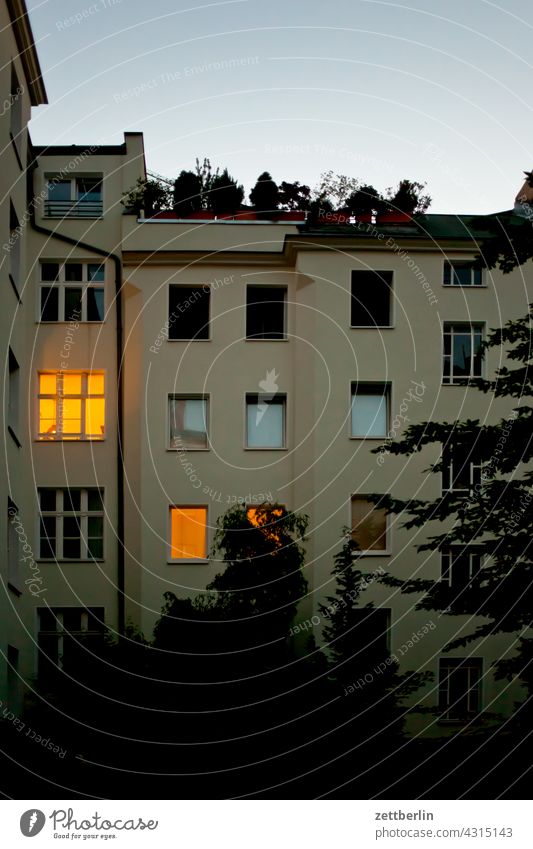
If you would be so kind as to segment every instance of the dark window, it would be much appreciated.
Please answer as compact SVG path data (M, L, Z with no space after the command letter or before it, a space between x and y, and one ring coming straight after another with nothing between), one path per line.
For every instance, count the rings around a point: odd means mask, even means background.
M187 340L205 340L209 338L209 324L210 292L207 287L198 287L170 285L169 290L169 338Z
M77 287L69 287L71 286L65 288L65 311L64 320L67 321L76 320L80 318L82 313L82 289Z
M439 709L441 713L441 719L460 721L466 721L480 712L481 694L482 658L446 658L440 660L439 671Z
M83 608L42 608L38 610L39 620L38 646L39 652L39 678L48 679L57 675L60 669L80 680L80 674L92 661L92 655L103 643L104 629L104 608Z
M446 261L444 265L443 284L449 286L481 286L483 282L482 275L482 269L474 267L474 262L466 260L455 260L450 262Z
M454 595L459 596L473 588L481 567L482 552L468 547L453 546L441 552L441 582L452 590Z
M476 446L448 444L444 446L442 468L442 492L451 492L461 495L468 495L475 487L481 483L481 464Z
M351 292L351 327L386 327L391 325L391 304L393 271L380 271L366 270L364 271L352 271Z
M74 488L58 490L46 488L39 490L40 518L40 555L41 559L75 560L96 558L103 559L103 536L104 532L103 495L101 490L97 488L84 489Z
M286 299L287 290L283 287L251 286L247 286L246 330L247 339L258 339L269 340L286 338L285 323Z

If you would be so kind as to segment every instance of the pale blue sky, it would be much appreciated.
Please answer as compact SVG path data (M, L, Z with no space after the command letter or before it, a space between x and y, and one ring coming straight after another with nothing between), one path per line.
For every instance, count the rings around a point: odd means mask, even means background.
M392 0L231 0L224 2L109 0L27 0L50 103L36 109L30 129L34 144L89 143L121 143L124 130L144 131L148 168L170 177L194 165L195 156L208 156L214 165L226 166L249 190L262 170L270 170L275 180L298 180L313 185L322 171L331 169L372 183L381 190L405 177L427 181L435 212L489 212L510 207L521 182L521 170L533 167L531 89L533 77L533 4L528 0L411 0L406 4Z

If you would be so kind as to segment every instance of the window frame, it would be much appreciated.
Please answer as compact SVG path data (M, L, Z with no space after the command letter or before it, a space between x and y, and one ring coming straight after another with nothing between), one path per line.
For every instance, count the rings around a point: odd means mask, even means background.
M391 421L391 413L392 405L391 401L392 395L392 383L389 381L356 381L352 380L350 383L350 400L349 427L350 439L355 440L365 440L382 441L387 439L390 431ZM385 390L381 397L384 397L386 402L386 430L383 436L353 435L353 402L357 394L378 395L378 392L356 392L357 388L370 389L383 389Z
M438 667L438 685L437 692L438 700L439 722L449 724L465 724L481 716L483 712L483 684L484 666L482 657L440 657ZM442 697L445 684L445 677L449 678L449 674L444 676L443 671L446 666L450 669L466 669L477 674L476 685L476 691L470 686L464 694L469 702L472 697L473 693L477 693L476 697L478 707L476 711L468 712L463 716L450 716L450 711L454 709L449 696L449 684L447 691L448 697L444 706Z
M358 555L373 557L384 556L391 556L392 552L392 528L391 515L385 514L385 545L384 549L375 550L369 549L361 549L357 551ZM349 520L346 526L350 528L350 533L353 539L353 515L352 504L355 499L363 500L364 499L368 501L368 497L370 493L352 492L348 502ZM374 509L384 509L373 504Z
M39 262L37 290L38 288L36 323L48 325L68 324L74 321L85 324L93 325L104 324L106 319L107 262L102 258L102 263L92 260L71 258L67 259L55 259L41 258ZM81 289L81 318L75 318L42 319L42 289L53 289L58 290L58 316L65 316L65 293L67 289ZM103 305L104 315L102 319L87 319L87 292L90 288L103 292ZM65 271L67 265L82 265L82 281L67 281ZM59 265L57 281L46 281L42 279L42 269L44 265ZM89 268L92 264L104 269L104 281L89 281Z
M466 376L454 374L453 367L454 363L453 354L454 345L453 340L456 335L465 335L465 328L470 327L470 339L473 352L474 348L473 344L475 335L479 333L482 343L485 338L485 331L486 323L479 321L455 321L444 321L442 324L442 364L441 385L446 386L468 386L470 382L484 377L484 358L480 358L480 363L479 374L472 374L472 367L478 358L477 354L470 357L470 375ZM449 345L450 353L446 355L446 336L450 337ZM446 364L447 358L449 361L449 374L446 376ZM464 328L461 330L453 330L460 327Z
M480 574L485 560L484 551L482 547L474 545L448 545L440 551L440 564L441 568L440 583L451 592L462 592L471 588L472 583L476 577ZM461 588L453 585L454 557L457 559L460 556L468 556L469 560L468 565L468 583ZM477 565L473 565L473 557L479 558ZM445 566L445 557L448 562Z
M289 314L288 307L288 284L247 283L245 289L244 341L248 342L289 342L288 325ZM281 337L258 337L248 336L248 293L250 289L280 289L284 291L283 306L283 328Z
M20 84L18 76L13 62L11 62L10 77L9 116L9 129L10 137L15 149L19 166L22 170L22 164L21 160L23 149L23 132L24 128L22 95L24 94L24 87Z
M198 343L211 341L212 317L212 299L213 287L209 284L201 284L179 282L181 283L169 283L167 290L167 309L166 311L168 327L166 337L166 342L177 342ZM207 334L204 338L192 337L171 337L171 327L170 318L171 314L170 305L170 294L171 288L176 289L182 288L185 289L200 289L208 296L208 307Z
M454 276L453 269L455 264L466 266L467 265L473 266L475 259L466 259L462 257L458 258L450 258L446 257L443 261L442 272L442 286L447 289L462 289L471 290L487 288L486 275L486 269L478 269L470 268L471 274L471 280L473 276L473 272L480 271L480 283L471 282L470 284L453 283ZM447 270L447 266L449 266L449 274L450 282L446 284Z
M8 431L18 447L22 447L18 435L20 428L20 399L21 371L19 363L10 345L8 348L8 370L7 393L8 397L6 422Z
M37 528L36 535L38 555L36 561L44 563L101 563L106 561L106 544L105 521L106 516L105 499L105 488L100 486L72 487L40 486L37 489ZM63 531L65 515L67 518L79 516L80 536L80 558L64 556L64 545L65 537ZM56 551L53 557L42 556L41 545L41 521L43 517L56 517L55 528ZM91 556L89 550L88 519L92 517L102 518L102 557ZM63 494L70 491L80 492L80 511L74 511L64 510ZM42 490L55 490L55 510L42 510L40 503L40 494ZM101 495L102 509L88 511L88 497L89 491L99 491Z
M288 393L276 391L273 395L268 393L246 392L244 398L244 450L249 451L284 451L288 450L288 442L287 438L288 432ZM248 399L254 397L258 399L262 397L271 401L277 398L282 398L283 416L283 443L280 447L248 446ZM254 403L257 407L259 400Z
M21 303L19 294L21 275L22 253L21 245L22 233L20 227L20 222L13 202L10 197L9 206L9 231L10 235L9 242L14 241L9 246L9 277L18 299Z
M14 528L14 518L19 518L20 514L19 509L13 500L8 496L6 545L7 551L7 585L19 598L22 594L23 585L21 576L20 539Z
M104 442L107 437L107 429L108 408L106 391L107 381L107 371L98 369L92 370L64 370L60 369L55 371L47 371L43 370L37 372L36 413L36 430L35 441L42 443L53 443ZM60 417L57 405L58 398L65 396L58 393L58 382L64 376L81 375L82 386L80 395L67 395L68 398L81 398L81 423L82 429L80 435L69 434L65 437L62 430L58 429L55 433L40 433L40 400L56 400L56 428L59 423ZM100 435L93 434L89 435L85 434L86 422L86 401L89 398L104 399L104 433ZM87 395L87 377L92 376L104 376L104 393ZM40 392L40 379L42 375L56 375L56 395Z
M46 190L46 197L43 210L45 218L62 219L68 218L83 219L93 219L97 220L103 218L104 212L104 174L100 172L92 173L78 173L69 176L59 173L46 173L44 177ZM89 179L100 181L100 201L84 201L78 198L78 181ZM50 196L50 186L55 180L57 185L61 183L70 183L70 200L53 200Z
M187 452L192 451L207 452L211 450L210 423L210 394L206 393L167 393L167 408L166 422L167 450L174 452L182 450ZM185 401L192 400L201 400L205 402L206 447L199 447L177 446L172 445L171 430L171 400L181 400Z
M104 637L106 630L106 606L85 606L64 604L50 607L35 607L35 632L37 636L35 643L35 671L37 678L40 674L41 652L40 635L56 636L58 643L58 663L53 665L60 671L64 668L61 661L63 654L59 647L63 645L64 636L69 634L74 637L87 636ZM82 617L86 617L87 624L89 624L89 611L101 612L101 630L97 631L82 627L78 630L68 631L63 627L59 628L59 616L63 617L65 611L80 610L80 625L84 626ZM41 630L41 611L51 611L57 621L58 630L54 631ZM98 618L94 612L94 617Z
M170 504L167 513L167 521L168 525L167 536L167 565L181 564L188 565L209 564L209 504L175 503ZM204 543L205 557L201 558L172 558L172 512L174 509L183 510L205 510L205 538Z
M395 304L394 293L395 269L352 268L350 271L349 290L349 329L368 330L374 331L377 330L394 329L395 325ZM353 290L354 274L361 273L371 273L379 275L384 274L391 274L389 290L389 324L384 325L380 324L374 324L356 325L352 324L352 308Z
M470 451L468 460L469 482L469 488L454 488L454 466L456 462L461 463L461 458L457 461L454 457L454 448L458 447L451 445L443 445L441 457L441 496L444 497L448 495L471 497L475 487L482 485L483 481L482 471L484 466L483 462L476 459L474 446ZM445 487L445 477L449 480L449 487Z

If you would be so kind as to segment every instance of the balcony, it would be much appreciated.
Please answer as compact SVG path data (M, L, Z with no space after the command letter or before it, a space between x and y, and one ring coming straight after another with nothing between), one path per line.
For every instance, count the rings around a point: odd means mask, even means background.
M56 218L60 219L69 218L99 218L103 216L103 204L102 200L81 200L45 200L44 209L44 215L49 218Z

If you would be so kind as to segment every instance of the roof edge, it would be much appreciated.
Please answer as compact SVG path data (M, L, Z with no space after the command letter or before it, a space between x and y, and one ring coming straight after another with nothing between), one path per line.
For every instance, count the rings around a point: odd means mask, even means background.
M5 0L11 20L12 27L19 52L19 57L22 63L28 86L31 104L36 106L48 103L47 95L31 26L25 0Z

